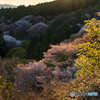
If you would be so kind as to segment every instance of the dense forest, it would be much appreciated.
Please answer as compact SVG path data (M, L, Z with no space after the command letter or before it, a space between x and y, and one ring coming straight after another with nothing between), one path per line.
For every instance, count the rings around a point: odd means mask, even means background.
M20 19L21 18L27 15L31 15L35 16L39 15L44 17L48 20L50 20L60 14L64 14L72 11L76 11L78 9L84 9L88 7L92 7L93 5L98 4L96 3L100 0L53 0L55 1L44 3L43 3L36 5L32 5L34 6L29 5L28 7L23 6L25 5L18 6L18 7L13 9L9 8L5 9L1 8L0 13L0 18L1 16L5 16L5 17L12 20L12 22L13 22Z
M98 0L53 0L55 1L43 3L26 7L23 5L21 5L16 8L1 8L0 11L0 100L59 100L70 100L74 99L81 100L99 100L100 96L100 1ZM96 92L99 94L96 96L76 96L72 98L70 95L70 91L79 92Z
M4 26L6 27L2 28L2 33L6 31L7 31L11 32L9 34L14 37L18 40L21 40L22 45L26 43L27 47L17 48L12 49L9 51L10 50L5 50L5 52L2 48L1 52L3 52L1 56L3 57L7 56L8 57L12 57L13 55L17 55L18 58L31 59L39 60L43 58L43 52L45 52L50 48L49 44L55 44L59 43L65 39L69 39L71 35L72 35L78 32L80 28L79 24L83 25L84 24L84 20L87 19L85 15L87 13L91 15L91 17L94 17L94 12L99 10L99 5L99 1L97 0L85 0L69 0L56 0L56 1L40 4L34 6L30 6L26 7L23 5L16 8L10 9L12 8L0 9L0 16L5 16L5 18L3 17L1 18L1 22L2 24L2 20L9 19L11 20L11 22L9 26ZM22 55L20 53L20 51L24 49L24 53L22 57L18 55ZM24 20L26 15L27 18L29 14L29 19L26 18L27 21L22 21L22 17ZM37 33L35 34L41 34L36 36L30 35L35 32ZM97 3L98 5L94 6L94 8L90 8ZM46 24L39 23L41 24L39 24L37 23L42 22ZM39 26L41 29L38 30ZM11 27L9 28L7 30L7 27ZM33 29L35 31L32 33ZM6 47L3 44L4 48ZM22 24L22 26L19 25ZM33 25L33 27L30 26ZM40 16L42 17L37 17ZM33 15L33 19L32 17ZM19 50L19 54L18 52ZM45 9L46 8L48 9ZM70 13L71 12L73 13ZM29 21L31 22L28 22ZM18 26L20 27L17 27ZM17 51L17 54L16 53Z

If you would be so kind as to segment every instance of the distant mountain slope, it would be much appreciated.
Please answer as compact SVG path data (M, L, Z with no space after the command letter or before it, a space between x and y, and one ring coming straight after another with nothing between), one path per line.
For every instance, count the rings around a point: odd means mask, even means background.
M9 8L9 7L13 8L17 8L17 6L8 4L0 4L0 10L3 6L3 8Z

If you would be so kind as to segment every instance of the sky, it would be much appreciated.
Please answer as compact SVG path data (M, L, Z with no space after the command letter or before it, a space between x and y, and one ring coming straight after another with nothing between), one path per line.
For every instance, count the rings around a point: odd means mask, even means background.
M27 6L30 5L35 5L39 3L49 2L50 1L54 1L52 0L0 0L0 4L5 4L18 5L16 6L23 5Z

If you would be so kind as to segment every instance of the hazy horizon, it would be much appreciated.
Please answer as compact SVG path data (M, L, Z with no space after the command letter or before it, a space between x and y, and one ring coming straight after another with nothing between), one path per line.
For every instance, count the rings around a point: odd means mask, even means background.
M0 4L8 4L17 6L22 5L28 6L29 5L35 5L39 3L50 2L51 1L55 1L53 0L2 0L4 1L0 1Z

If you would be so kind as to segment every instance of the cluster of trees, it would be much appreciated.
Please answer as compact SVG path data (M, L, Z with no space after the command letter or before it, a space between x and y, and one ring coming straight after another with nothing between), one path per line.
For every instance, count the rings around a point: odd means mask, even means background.
M33 59L38 60L42 59L43 55L43 52L45 52L50 48L49 45L50 44L55 44L59 43L65 39L69 39L71 35L71 34L76 33L79 31L79 26L76 24L79 23L83 24L85 18L84 14L79 14L79 13L73 16L70 16L66 14L63 14L58 16L52 20L47 29L45 33L43 35L40 31L40 35L34 35L31 39L30 41L24 40L22 40L21 45L21 47L18 47L10 49L10 50L6 55L6 57L10 57L11 58L13 56L19 57L21 59L25 59L23 58L29 59ZM4 52L3 48L2 51Z
M85 18L86 17L82 15L81 17L81 15L76 17L76 19L73 17L71 17L65 14L61 15L60 15L55 18L50 24L48 28L45 33L46 34L40 34L40 36L39 37L35 36L32 38L30 42L27 50L26 51L27 53L27 57L31 59L33 59L40 60L43 56L43 52L45 52L50 48L49 45L50 44L55 44L59 43L65 39L69 39L71 35L71 34L76 33L79 31L79 25L78 27L77 23L81 23L82 25L82 21L85 22L83 21ZM80 20L78 20L79 18ZM79 21L81 20L81 22Z
M100 86L100 44L100 20L96 20L95 18L92 18L92 20L88 20L84 22L86 22L88 27L86 30L88 32L87 37L89 37L87 42L85 43L78 44L79 53L77 54L78 58L75 62L76 65L75 66L79 69L74 75L78 77L77 80L69 81L67 84L63 82L63 88L61 84L61 86L57 87L57 83L59 83L59 81L52 83L54 84L45 85L43 85L47 87L43 87L42 90L44 89L46 91L39 91L39 96L36 92L37 96L39 97L36 97L36 95L33 95L34 91L30 96L26 95L19 94L21 92L19 91L21 88L21 90L28 89L31 85L31 89L32 89L36 90L33 88L37 86L35 84L37 81L37 84L43 80L42 82L44 82L44 80L51 80L57 75L57 77L60 77L65 75L61 73L64 72L62 71L67 72L64 70L60 71L57 67L54 69L47 68L45 64L42 63L42 61L31 63L30 63L27 65L18 64L17 67L15 67L18 61L19 60L14 58L12 59L4 59L4 60L0 58L1 67L0 72L1 72L0 74L6 76L4 77L8 79L8 81L5 81L5 80L1 75L0 78L0 98L4 99L5 100L14 100L12 99L20 100L16 98L17 93L21 98L22 99L26 96L26 98L32 98L33 100L33 97L37 99L38 98L43 98L43 100L46 100L46 98L49 100L51 99L51 96L56 100L64 98L69 99L70 95L70 88L71 88L76 91L80 91L84 92L84 89L88 91L87 92L91 91L95 91L99 94L100 92L99 86ZM89 97L85 96L83 97L77 97L77 99L86 100L92 99ZM27 41L23 41L22 43L22 47L27 49L27 45L24 45L28 42ZM38 39L35 35L34 38L36 44L39 40L43 41L40 39L41 35ZM99 100L100 96L100 95L99 95L93 97L94 100ZM58 75L55 73L56 74L52 74L54 71L58 72ZM14 89L13 86L13 82L16 83ZM42 93L47 95L42 96L40 95ZM65 68L67 69L69 67L73 68L72 67L68 65L69 66ZM50 90L49 94L48 94L47 90ZM50 94L53 90L54 94ZM74 51L74 46L76 45L73 45L73 49ZM100 17L100 12L98 14ZM81 86L83 88L80 88L80 84ZM11 81L10 83L9 81L10 79ZM36 45L34 44L33 44L34 46ZM59 49L61 48L59 47L58 47ZM17 89L19 89L18 92ZM67 97L66 95L67 92ZM28 66L28 70L27 68ZM18 72L18 76L17 74Z
M55 1L48 3L39 4L35 6L30 6L26 7L24 6L20 6L16 8L12 9L11 8L5 9L2 8L0 11L0 16L4 15L5 16L13 21L15 21L25 16L26 15L31 15L35 16L36 15L40 15L46 17L48 19L52 18L55 17L48 27L48 28L45 33L46 34L40 34L40 36L33 36L33 37L29 43L25 42L25 44L27 47L28 48L24 48L21 46L20 48L16 48L11 50L10 51L7 55L7 57L12 57L13 55L11 53L13 52L14 55L19 57L22 59L24 58L31 59L39 60L42 59L43 55L43 52L45 52L50 48L49 45L50 44L55 44L59 43L65 39L69 39L71 35L78 32L79 30L79 26L77 25L78 23L83 24L85 17L85 13L81 12L82 13L76 13L75 15L71 16L70 16L67 14L61 14L63 13L70 12L76 10L80 8L85 8L89 6L91 6L97 3L99 1L97 0L87 0L89 1L83 0L55 0ZM3 48L1 47L3 52L4 52ZM44 9L47 7L49 9ZM24 53L20 52L23 51L24 51ZM60 15L58 16L56 15Z
M43 35L42 33L38 36L34 35L29 42L27 41L22 41L22 44L20 48L19 47L11 49L6 56L9 57L16 56L22 59L24 58L29 59L33 59L38 60L42 59L43 55L43 52L45 52L49 49L50 49L49 43L50 44L55 44L59 43L65 39L69 39L71 35L78 32L80 28L77 24L79 23L82 24L84 23L85 15L86 14L77 13L76 15L72 16L66 15L68 14L63 14L58 16L52 20L52 21L49 25L45 33ZM23 46L24 44L24 48Z
M1 35L0 36L0 56L3 57L5 56L6 52L6 45L5 41Z
M44 17L48 19L49 20L50 20L56 16L60 14L67 13L67 12L76 11L78 9L82 9L93 6L95 4L100 0L55 0L52 2L43 3L36 5L32 5L34 6L28 5L30 6L26 7L23 5L18 6L17 8L12 8L14 9L10 8L5 8L7 9L1 8L0 11L0 18L1 16L5 16L5 17L12 20L12 22L13 22L27 15L31 15L30 14L34 16L39 15Z
M99 27L100 29L99 23L100 25L100 20L95 20L97 19L93 18L89 21L90 20L86 21L88 28L87 27L86 31L91 34L87 34L90 36L89 42L82 44L78 45L79 53L76 55L80 58L78 59L77 59L75 63L77 68L80 69L82 68L83 69L76 72L78 73L74 74L78 77L82 76L87 73L95 72L96 70L100 70L100 32ZM100 12L98 14L100 17Z

